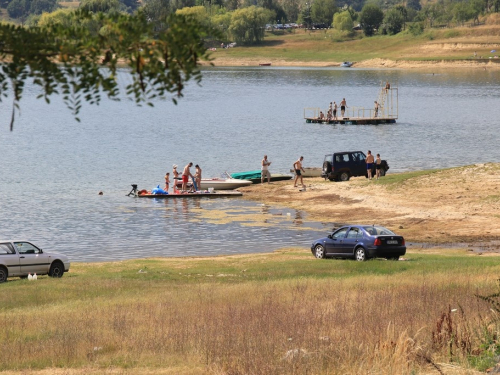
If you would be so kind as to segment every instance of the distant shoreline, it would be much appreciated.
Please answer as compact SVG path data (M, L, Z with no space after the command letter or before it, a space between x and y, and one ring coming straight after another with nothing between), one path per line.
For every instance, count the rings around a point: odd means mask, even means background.
M352 68L375 68L398 69L446 69L451 68L464 69L500 70L500 59L477 59L455 60L397 60L381 59L377 58L358 62L354 61ZM219 58L215 57L211 63L216 67L253 66L259 66L259 64L270 64L275 67L339 67L340 63L336 62L326 63L323 61L289 61L285 60L254 58L250 59L246 58ZM202 62L201 66L208 66L209 62Z

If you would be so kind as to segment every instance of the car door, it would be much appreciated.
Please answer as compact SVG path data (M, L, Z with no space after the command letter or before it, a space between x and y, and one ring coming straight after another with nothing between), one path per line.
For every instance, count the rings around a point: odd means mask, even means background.
M19 255L20 270L22 274L35 273L40 274L44 274L48 273L48 269L50 265L50 263L47 255L43 253L41 249L32 244L28 242L15 242L14 244Z
M329 238L329 239L326 243L326 253L329 254L338 254L342 253L342 250L343 242L345 238L347 231L350 228L346 227L343 227L332 233L332 234Z
M366 174L366 155L362 152L358 151L360 152L354 152L352 156L353 160L352 167L352 172L354 176L365 176Z
M7 242L2 242L4 243L0 243L0 264L5 266L7 268L9 276L15 276L19 275L20 271L20 266L19 257L11 243Z
M335 154L335 161L334 159L335 165L335 172L339 172L343 170L347 170L350 171L350 160L349 153L337 153L339 154Z
M347 234L345 238L342 243L342 253L350 254L354 254L354 249L358 243L359 240L362 236L360 229L356 227L351 227L347 232Z

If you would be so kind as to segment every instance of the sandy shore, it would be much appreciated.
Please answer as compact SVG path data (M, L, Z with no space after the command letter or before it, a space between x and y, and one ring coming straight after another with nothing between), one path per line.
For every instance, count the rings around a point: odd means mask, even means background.
M464 69L491 69L500 70L500 59L439 60L416 61L408 60L371 59L362 61L354 62L353 68L378 68L401 69L446 69L451 68ZM314 61L291 61L276 59L266 59L265 62L262 58L244 59L240 59L221 57L216 57L212 62L214 66L218 67L231 66L259 66L260 63L271 63L271 66L286 67L334 67L339 66L340 62L329 63ZM201 65L208 65L206 62Z
M293 181L283 181L270 184L259 184L240 189L244 193L245 199L255 200L269 204L288 207L307 212L309 219L330 223L347 223L380 224L388 227L403 235L410 241L430 243L465 243L483 248L487 251L500 251L500 163L487 163L436 171L420 174L415 173L400 181L390 180L391 173L379 180L368 180L363 177L352 178L347 182L332 182L317 178L304 179L306 186L305 192L293 187Z

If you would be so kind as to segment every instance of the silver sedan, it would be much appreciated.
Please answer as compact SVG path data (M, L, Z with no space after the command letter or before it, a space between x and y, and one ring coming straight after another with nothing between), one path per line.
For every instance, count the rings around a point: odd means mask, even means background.
M5 282L7 278L17 276L23 278L31 274L43 275L47 274L52 277L62 277L64 273L69 271L70 263L68 257L62 254L45 252L38 247L27 241L12 241L8 240L4 241L0 240L0 283Z

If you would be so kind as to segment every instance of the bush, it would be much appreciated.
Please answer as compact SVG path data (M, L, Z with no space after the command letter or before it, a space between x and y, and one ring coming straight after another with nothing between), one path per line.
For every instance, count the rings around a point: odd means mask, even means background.
M413 36L417 36L422 34L424 30L424 28L423 23L419 22L411 24L408 25L408 30Z

